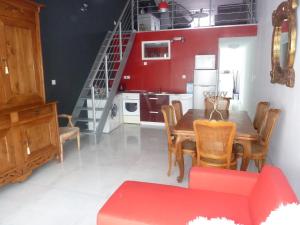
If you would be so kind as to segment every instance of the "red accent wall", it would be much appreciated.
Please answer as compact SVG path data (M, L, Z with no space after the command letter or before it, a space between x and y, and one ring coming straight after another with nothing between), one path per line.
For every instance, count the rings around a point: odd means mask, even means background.
M257 36L257 25L247 25L243 26L220 27L199 29L181 30L137 33L135 42L126 66L123 76L130 75L130 80L126 80L122 79L122 84L125 90L167 91L172 92L186 92L186 83L193 82L194 56L198 54L218 54L218 48L219 38L227 37ZM141 41L164 40L172 40L172 38L177 36L184 36L184 43L177 41L171 43L171 60L147 61L148 65L144 65L141 54ZM183 73L187 76L186 80L182 79Z

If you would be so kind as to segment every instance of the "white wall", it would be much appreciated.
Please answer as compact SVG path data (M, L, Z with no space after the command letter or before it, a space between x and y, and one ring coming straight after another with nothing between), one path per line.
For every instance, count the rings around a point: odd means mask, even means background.
M298 44L297 48L295 64L296 80L294 89L282 85L274 84L270 84L271 56L272 20L271 22L272 12L283 0L258 0L258 19L259 23L258 27L257 54L256 71L253 77L253 81L252 85L253 89L253 97L250 101L250 109L252 116L257 102L263 100L270 101L273 107L280 108L282 111L278 125L273 134L269 155L271 162L282 169L288 177L288 178L299 198L300 196L300 114L300 38L300 6L298 9L298 30L299 34L297 40Z

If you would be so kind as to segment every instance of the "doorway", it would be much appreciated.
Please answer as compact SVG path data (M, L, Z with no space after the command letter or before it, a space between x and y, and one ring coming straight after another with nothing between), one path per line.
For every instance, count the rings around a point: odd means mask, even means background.
M219 38L219 77L218 92L227 93L226 97L231 98L231 110L247 110L250 104L251 92L252 90L251 85L253 78L255 66L256 42L256 37L239 37L235 38Z

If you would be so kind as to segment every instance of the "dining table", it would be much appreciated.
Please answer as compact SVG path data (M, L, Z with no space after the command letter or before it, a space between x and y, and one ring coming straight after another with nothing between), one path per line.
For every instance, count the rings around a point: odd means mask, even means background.
M248 167L250 159L251 151L251 142L258 140L258 133L254 128L251 119L246 111L240 111L218 110L210 110L190 109L183 116L172 129L172 133L176 138L176 159L178 164L179 170L179 175L177 178L178 183L183 181L184 175L184 161L182 147L182 142L186 140L190 140L195 141L195 135L193 127L193 122L196 120L221 120L234 122L236 125L236 133L235 137L234 142L242 145L244 150L243 154L241 167L240 170L246 171Z

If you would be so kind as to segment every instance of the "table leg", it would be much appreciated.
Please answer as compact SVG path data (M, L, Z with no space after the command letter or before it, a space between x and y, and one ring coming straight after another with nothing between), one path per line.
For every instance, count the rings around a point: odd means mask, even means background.
M182 143L184 139L184 138L179 135L178 135L176 139L176 144L175 142L176 148L176 160L178 165L179 171L179 176L177 178L178 183L181 183L183 179L184 175L184 161L182 147Z
M252 144L251 140L240 140L239 143L243 145L243 155L242 162L240 170L243 171L247 171L249 165L251 153L251 142Z

